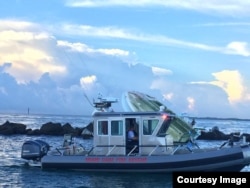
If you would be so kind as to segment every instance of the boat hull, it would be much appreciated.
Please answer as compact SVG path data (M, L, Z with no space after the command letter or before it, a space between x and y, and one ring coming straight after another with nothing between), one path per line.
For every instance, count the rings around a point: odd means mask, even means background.
M233 148L202 152L182 154L178 154L162 156L83 156L79 155L69 156L51 156L47 155L42 158L41 163L43 169L70 169L88 171L122 172L163 172L186 171L241 171L244 167L250 163L250 156L246 157L241 147L233 147ZM249 145L247 148L243 148L249 155Z

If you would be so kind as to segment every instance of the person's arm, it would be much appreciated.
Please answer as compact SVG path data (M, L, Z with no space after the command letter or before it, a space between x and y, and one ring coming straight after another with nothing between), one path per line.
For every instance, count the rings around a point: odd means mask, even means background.
M138 135L135 131L130 131L133 132L133 136L132 139L134 140L138 140L137 134Z

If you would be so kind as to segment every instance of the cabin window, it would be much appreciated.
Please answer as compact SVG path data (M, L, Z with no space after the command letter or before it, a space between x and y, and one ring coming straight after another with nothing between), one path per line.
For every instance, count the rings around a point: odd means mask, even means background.
M111 135L123 135L123 121L121 120L114 120L116 121L111 121Z
M158 124L159 120L155 119L152 119L148 120L144 120L143 123L143 134L146 135L152 135L154 131Z
M157 134L157 136L161 137L165 137L166 135L166 133L171 123L172 119L173 118L166 118L163 122L159 131Z
M102 121L98 121L98 135L108 135L108 121L104 120Z

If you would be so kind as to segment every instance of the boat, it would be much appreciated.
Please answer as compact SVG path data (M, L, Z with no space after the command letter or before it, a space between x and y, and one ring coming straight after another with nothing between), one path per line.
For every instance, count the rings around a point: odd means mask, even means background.
M141 112L162 111L166 112L171 115L175 117L173 122L172 120L170 123L171 124L169 127L166 134L170 134L173 138L174 143L175 142L187 142L190 138L194 140L199 136L200 136L200 130L198 129L194 129L192 124L187 122L188 121L184 119L184 116L179 116L170 109L165 105L154 97L144 93L136 91L128 91L123 93L122 98L122 105L124 110L130 112Z
M242 141L237 143L227 142L231 144L223 143L220 147L204 148L199 145L192 135L192 126L182 129L177 122L181 120L174 114L161 108L151 111L125 111L117 112L111 109L111 104L117 102L117 100L100 97L94 103L95 109L92 115L93 119L93 146L89 148L77 143L71 135L64 135L64 137L62 145L54 149L47 143L41 140L29 140L23 143L21 151L21 158L31 165L43 169L58 169L77 170L99 172L132 172L155 173L169 173L177 171L240 171L250 164L250 144ZM131 143L127 137L127 130L131 124L135 124L135 129L138 135L138 143ZM180 129L180 135L174 138ZM179 129L174 129L177 123Z

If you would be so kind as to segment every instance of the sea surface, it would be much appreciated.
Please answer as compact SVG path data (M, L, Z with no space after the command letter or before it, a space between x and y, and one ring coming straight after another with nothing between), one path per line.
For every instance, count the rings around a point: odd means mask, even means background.
M0 187L3 188L45 188L49 187L68 188L83 188L87 187L106 188L114 187L123 188L136 187L151 188L172 187L172 178L171 174L152 174L122 173L100 173L58 170L42 170L36 167L30 167L26 165L24 160L21 159L21 147L24 142L31 139L41 139L47 142L51 145L55 147L62 144L63 138L62 136L32 136L20 135L6 136L0 135ZM85 116L55 115L27 115L19 114L0 114L0 126L7 121L26 124L28 128L35 129L39 129L44 123L51 122L64 124L69 123L74 127L84 127L91 121L91 117ZM211 129L216 126L225 133L237 132L244 133L250 133L250 120L236 120L214 119L196 119L196 127ZM215 145L219 146L225 141L197 141L200 146L212 147ZM76 141L86 146L91 146L93 140L85 140L81 138L76 138ZM250 172L250 166L247 166L241 171L246 172Z

